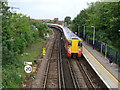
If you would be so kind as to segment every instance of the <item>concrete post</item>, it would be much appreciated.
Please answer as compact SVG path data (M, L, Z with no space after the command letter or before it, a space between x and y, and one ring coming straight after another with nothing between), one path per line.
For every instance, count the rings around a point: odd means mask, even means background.
M107 52L107 44L104 45L106 45L105 52L105 58L106 60Z
M101 41L101 55L102 53L102 46L103 46Z

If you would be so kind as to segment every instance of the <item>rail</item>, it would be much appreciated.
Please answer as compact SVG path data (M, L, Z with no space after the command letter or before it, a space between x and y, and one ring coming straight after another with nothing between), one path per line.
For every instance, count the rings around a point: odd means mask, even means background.
M92 82L92 81L89 76L85 70L83 65L78 61L77 60L77 64L83 75L85 80L88 87L89 88L94 89L92 90L96 90L96 89L93 83Z
M61 45L59 43L59 61L58 59L59 67L59 85L60 87L58 88L62 88L65 89L65 84L63 71L62 59L61 52ZM61 44L61 39L60 42Z
M73 82L74 88L80 88L79 84L76 78L72 68L73 68L71 64L70 60L68 60L68 63L71 76Z
M46 68L44 81L43 86L43 88L47 88L46 87L48 76L49 69L51 57L52 57L53 50L55 43L56 39L57 41L56 37L58 36L55 36L54 39L55 39L52 46L52 49L49 56Z

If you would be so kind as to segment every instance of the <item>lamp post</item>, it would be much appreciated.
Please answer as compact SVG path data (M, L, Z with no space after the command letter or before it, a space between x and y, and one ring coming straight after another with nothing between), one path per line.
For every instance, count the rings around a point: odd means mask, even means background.
M84 32L83 33L85 39L85 23L84 25Z
M79 24L77 24L78 26L78 37L79 35L79 26L80 28Z
M95 26L90 26L93 27L93 49L94 49L95 37Z
M21 9L17 7L10 7L13 12L13 9Z

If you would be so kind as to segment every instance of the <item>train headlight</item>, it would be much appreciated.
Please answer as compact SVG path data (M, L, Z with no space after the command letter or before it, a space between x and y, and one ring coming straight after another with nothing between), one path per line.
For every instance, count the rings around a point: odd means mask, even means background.
M72 53L71 52L70 47L69 49L68 47L68 52Z
M82 49L79 49L78 52L79 54Z

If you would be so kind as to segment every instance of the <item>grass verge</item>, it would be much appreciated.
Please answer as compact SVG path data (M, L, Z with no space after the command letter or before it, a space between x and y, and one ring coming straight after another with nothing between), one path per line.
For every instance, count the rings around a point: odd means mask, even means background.
M35 41L35 42L25 49L24 53L20 55L17 56L17 59L14 63L7 65L3 68L2 69L2 73L3 81L2 86L3 84L3 88L17 88L21 87L21 86L25 81L26 76L29 75L33 75L33 73L28 74L24 71L24 67L25 67L24 63L25 61L29 62L27 61L33 62L33 65L32 66L36 65L35 64L34 60L35 60L40 53L40 51L41 51L44 44L45 44L45 40L40 38L39 39Z

